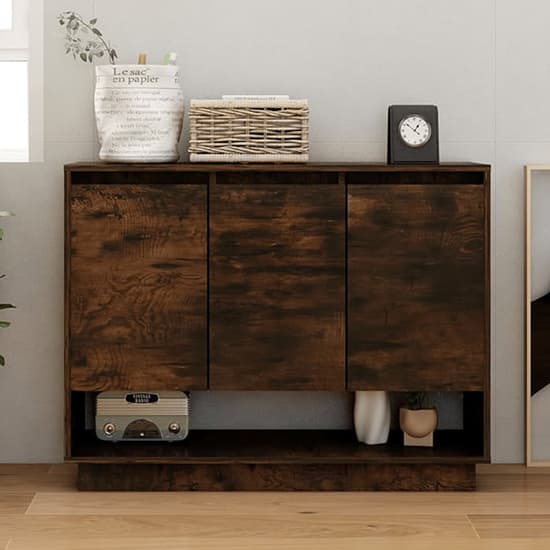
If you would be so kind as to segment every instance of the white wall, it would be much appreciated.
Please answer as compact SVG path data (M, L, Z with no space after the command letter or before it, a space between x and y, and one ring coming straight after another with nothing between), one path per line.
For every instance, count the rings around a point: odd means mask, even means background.
M550 161L550 35L547 31L550 5L546 0L328 0L185 0L45 0L45 163L40 165L0 165L0 207L16 210L18 217L5 222L7 237L1 248L2 268L10 278L1 282L2 295L18 304L13 327L1 334L0 344L11 365L0 373L0 461L59 461L62 457L63 283L63 162L95 158L96 148L92 106L93 78L91 68L66 57L55 16L61 9L76 9L86 17L98 16L102 28L117 47L122 62L134 62L138 51L148 51L151 61L159 60L167 50L179 52L186 97L215 97L222 93L285 93L310 99L312 112L311 129L312 160L382 161L385 157L385 112L390 103L437 103L440 109L441 152L443 160L473 160L494 164L493 423L493 457L496 462L521 462L523 434L522 371L522 275L523 201L522 164Z

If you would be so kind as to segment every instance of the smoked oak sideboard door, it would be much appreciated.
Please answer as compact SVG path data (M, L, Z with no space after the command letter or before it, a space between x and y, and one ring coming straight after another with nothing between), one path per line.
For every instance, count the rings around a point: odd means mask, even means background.
M79 184L78 174L73 175L73 184L69 191L70 209L70 273L69 281L70 383L73 390L96 390L119 389L138 390L199 389L207 387L207 313L206 284L207 184L140 184L140 175L120 174L120 178L129 182L121 184ZM89 177L93 182L102 180L100 172Z
M222 173L216 175L216 184L210 188L210 389L218 390L345 390L345 190L336 173Z
M419 391L424 390L470 391L483 390L488 376L486 329L486 258L485 189L483 184L360 184L361 175L349 176L348 195L349 229L348 244L348 389L355 390ZM445 180L440 173L437 180Z

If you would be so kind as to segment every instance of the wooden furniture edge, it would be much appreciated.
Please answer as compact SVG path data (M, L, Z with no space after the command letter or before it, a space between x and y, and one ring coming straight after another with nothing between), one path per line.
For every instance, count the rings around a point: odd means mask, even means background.
M390 172L399 173L408 172L489 172L492 165L471 163L452 163L432 165L391 165L380 163L285 163L278 164L270 163L183 163L161 164L127 164L92 162L86 163L70 163L65 165L65 171L78 172L162 172L168 171L183 172L326 172Z
M476 477L475 464L307 464L297 465L275 464L234 464L152 465L79 464L77 487L83 491L364 491L368 490L389 491L472 491L476 489Z
M530 393L531 379L530 365L531 351L531 310L530 305L531 283L531 248L530 244L531 240L531 175L532 167L526 165L524 173L525 179L525 221L524 264L524 314L525 330L524 334L525 340L524 374L525 384L525 436L524 441L525 449L525 462L526 466L532 466L531 451L531 397Z
M72 448L71 435L72 431L71 408L70 371L70 356L69 352L70 336L70 287L71 253L70 233L71 223L71 203L70 199L72 179L71 176L71 170L65 165L64 176L65 176L64 189L64 207L65 211L64 230L64 339L64 416L64 423L65 429L64 448L65 456L70 458Z
M73 172L171 172L195 172L210 173L211 184L216 172L230 171L235 172L339 172L339 182L345 183L345 174L352 172L471 172L484 173L483 184L486 190L485 217L487 241L486 246L487 276L490 282L490 165L478 164L419 165L407 166L391 166L383 164L341 163L335 164L330 163L286 164L238 165L214 164L125 165L98 163L77 163L65 165L65 275L66 279L65 290L66 299L65 314L65 423L66 431L65 450L66 462L78 462L83 473L79 475L79 487L81 478L84 491L87 485L94 482L84 481L88 472L106 472L109 476L108 467L122 467L121 463L83 463L85 459L71 457L71 402L71 393L68 381L69 367L68 354L69 328L70 264L70 192ZM345 484L347 474L345 470L350 468L367 469L371 472L381 465L405 471L408 466L425 467L426 471L442 466L459 469L464 468L463 474L469 479L473 471L474 480L471 488L475 488L475 464L471 461L462 460L452 464L415 462L411 464L403 464L394 462L384 465L374 463L325 463L321 461L315 464L275 464L286 476L291 474L283 469L292 466L296 478L300 478L300 471L307 467L329 467L329 473L335 476L335 484ZM487 365L486 373L484 434L485 440L483 461L490 460L490 369ZM186 483L190 476L185 471L191 464L156 463L132 464L132 466L145 466L152 469L173 468L177 476L184 476L176 483ZM220 464L201 463L192 465L203 467L205 476L219 475ZM244 467L260 470L265 467L274 465L257 463L247 464L223 464L226 474L231 468ZM251 490L268 490L259 472L251 483L264 484L262 489L247 489ZM401 490L394 487L385 488L370 486L356 490L374 489L385 490ZM490 284L486 286L488 315L490 315ZM487 335L487 357L490 365L490 331ZM452 489L443 487L434 487L425 490ZM409 487L403 490L424 490L421 488ZM289 486L291 488L278 490L305 490ZM341 490L354 490L354 486ZM489 322L486 330L490 330ZM95 466L100 470L92 470ZM483 462L476 459L475 463ZM130 463L124 463L125 468ZM311 490L326 490L321 488ZM207 483L216 483L211 480Z
M485 415L483 426L484 457L488 463L491 459L491 360L492 356L491 351L491 340L492 316L491 312L492 294L492 272L491 268L492 264L492 249L491 242L492 240L491 227L492 214L491 209L492 200L491 185L491 169L485 171L484 175L485 209L484 215L485 231L485 319L486 323L485 330L486 347L485 354L486 367L485 370L485 386L483 392Z
M525 339L524 356L525 404L525 430L524 444L525 464L526 468L545 468L550 467L550 460L534 460L532 456L532 432L531 428L532 420L531 393L531 337L532 333L531 320L531 283L532 267L531 248L532 230L531 226L532 218L532 210L531 206L532 196L532 172L545 172L550 171L550 165L524 165L525 230L524 253L524 335Z

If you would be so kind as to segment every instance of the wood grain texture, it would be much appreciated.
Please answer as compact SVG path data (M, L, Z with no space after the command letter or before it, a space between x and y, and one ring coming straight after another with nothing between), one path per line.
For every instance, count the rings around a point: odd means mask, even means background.
M46 473L44 467L1 465L0 473L22 475L20 488L14 485L12 495L26 494L29 489L38 491L28 510L0 516L0 548L10 540L8 550L95 550L99 549L136 550L180 549L213 550L284 549L293 550L394 550L398 548L419 550L548 550L550 536L546 535L550 505L550 493L547 488L550 477L543 469L529 469L524 477L536 483L518 490L515 472L512 476L501 473L509 471L517 472L518 466L493 465L482 469L500 473L478 476L477 492L427 493L356 492L336 493L273 493L249 492L212 494L207 492L123 493L65 492L64 482L60 482L60 491L42 492L39 485L32 487L34 475ZM56 465L51 471L53 475L72 472L72 467ZM491 483L490 493L484 489L488 477ZM482 538L476 539L473 523Z
M141 442L125 442L121 444L99 441L92 430L75 437L71 461L83 463L208 464L321 464L405 464L423 463L428 464L473 464L483 461L482 442L477 442L460 430L438 430L435 435L435 446L430 448L404 447L401 431L391 432L388 444L370 446L359 443L351 430L192 430L186 440L167 444Z
M25 513L34 496L34 493L21 491L12 491L10 492L0 492L0 524L2 521L2 516L6 515L19 514Z
M441 163L437 165L415 165L403 166L372 162L363 163L357 162L318 162L296 163L175 163L168 164L150 163L135 163L131 164L99 162L78 162L65 165L66 169L74 173L84 174L97 173L120 173L125 174L134 172L145 173L209 173L232 172L236 173L281 172L301 173L316 172L335 172L386 174L390 173L419 174L427 173L452 175L453 173L468 174L474 173L480 175L490 172L490 166L486 164L464 162L458 163Z
M210 193L210 389L219 390L343 390L345 386L345 190L335 175L266 173L262 174L218 174Z
M476 514L472 514L468 516L480 538L498 539L521 538L527 538L531 539L544 538L550 545L550 514L486 514L480 515Z
M207 388L206 345L206 186L178 184L160 185L140 185L138 180L136 184L110 185L73 185L71 193L70 324L70 381L72 390L132 389L137 390Z
M374 484L373 469L384 466L377 475L386 486L432 488L441 475L426 481L415 466L467 467L467 476L453 485L467 484L474 463L488 460L489 422L489 166L469 165L403 167L357 164L259 165L112 165L96 163L67 167L67 344L67 458L92 464L132 464L162 473L146 482L161 485L174 475L175 485L223 488L229 483L253 490L268 486L286 488L347 487L355 474L354 488ZM352 390L356 389L423 390L466 390L464 428L453 439L439 433L435 448L421 451L390 444L371 450L339 436L323 439L285 432L258 435L230 433L231 443L221 436L214 446L205 434L194 433L184 444L112 447L87 438L83 423L82 391L113 389L206 389L208 384L207 337L210 341L211 389L284 390ZM349 383L346 388L346 321L349 332ZM211 307L211 331L207 334L207 305ZM346 251L349 256L349 289L346 285ZM347 243L345 214L348 208L350 235ZM48 491L51 480L35 479ZM11 488L19 481L11 476L8 484ZM211 265L206 265L209 245ZM346 181L350 199L346 205Z
M436 539L394 537L367 539L363 537L349 537L323 538L319 536L308 538L285 537L278 532L266 537L231 537L215 539L210 538L171 537L161 533L157 539L132 537L113 539L108 537L87 539L77 538L65 539L61 536L44 540L40 538L26 539L14 539L6 550L160 550L231 550L295 550L394 550L405 547L409 550L460 550L472 550L548 550L548 540L540 539L503 539L495 540L481 539L477 540L448 537L444 536Z
M550 476L546 474L535 475L531 474L527 475L523 474L506 474L507 491L511 492L513 491L518 493L527 492L544 491L550 493ZM478 488L485 492L498 492L502 490L502 475L489 474L491 475L478 475L478 479L481 480Z
M268 537L249 538L241 537L222 539L190 539L186 537L176 537L162 536L157 540L149 538L141 540L136 537L125 539L117 539L113 544L108 538L80 540L78 539L61 540L57 543L51 539L47 541L16 539L10 543L8 550L97 550L98 548L112 550L156 550L160 547L164 550L242 550L254 549L273 550L335 550L395 550L403 544L403 538L388 538L381 540L366 540L361 537L354 538L348 537L329 538L313 537L309 539L284 537L274 534ZM500 539L498 546L494 540L478 540L466 541L460 538L443 537L437 540L413 540L405 546L410 550L439 550L443 547L447 550L462 550L466 547L470 550L547 550L548 541L540 539L536 540Z
M484 327L485 331L484 360L484 379L483 386L484 388L482 398L484 407L483 422L478 424L481 433L484 441L484 455L487 462L491 462L491 443L492 439L491 428L492 395L491 390L491 378L492 350L491 338L492 332L491 322L492 316L492 302L493 298L492 287L492 221L491 214L492 208L491 204L492 198L491 171L489 169L484 171L483 181L484 193L484 206L483 210L484 216L484 296L485 300L484 309Z
M479 464L477 467L477 472L487 477L491 475L504 476L507 481L514 478L512 476L524 476L530 478L537 475L550 477L550 466L542 467L529 467L524 464L520 464L516 463L512 464L502 463L494 463L490 464ZM503 484L500 479L498 483Z
M311 513L307 510L288 512L284 509L275 514L263 511L261 507L241 517L226 512L220 505L215 515L200 511L192 516L179 513L177 507L166 515L148 515L145 508L141 515L43 515L5 516L0 524L0 541L4 534L17 538L39 537L65 539L77 539L85 534L85 539L110 538L112 544L124 538L156 538L160 536L220 539L243 537L267 537L278 532L287 537L297 537L305 540L314 537L325 539L349 536L371 538L405 537L426 538L448 536L475 539L476 535L465 515L439 516L435 515L417 516L373 514L365 515L360 509L350 510L348 515L335 518L331 513Z
M71 382L70 349L71 336L70 323L71 283L71 198L73 174L69 168L65 165L64 176L64 288L64 399L64 452L65 456L70 456L71 450L72 423Z
M468 491L475 489L475 466L466 464L451 465L435 464L304 464L300 465L274 464L225 464L157 465L79 464L78 489L85 491L301 491Z
M108 495L94 492L59 492L37 493L26 513L32 516L49 516L56 515L63 517L98 515L103 516L131 515L168 516L175 513L191 519L195 516L209 515L214 518L223 514L246 518L260 511L267 516L275 517L279 514L300 514L332 516L334 522L359 512L366 517L385 515L405 515L413 517L431 515L445 516L463 514L548 514L550 507L550 491L525 490L519 493L509 484L507 475L498 475L500 486L486 492L479 488L475 492L450 492L428 493L409 492L396 494L389 492L344 492L337 494L324 492L278 493L261 492L241 493L218 493L214 495L204 492L135 493L112 492ZM484 484L482 479L478 487Z
M356 176L348 187L349 232L348 243L348 390L373 389L396 391L429 390L484 390L487 379L487 362L485 280L486 243L485 234L485 191L483 185L410 185L360 184L361 178Z
M70 468L58 473L51 473L47 470L38 471L32 467L26 466L17 471L3 472L0 468L0 494L22 492L31 495L37 491L47 492L52 491L60 492L65 491L74 490L76 482L76 470ZM47 468L49 465L42 465Z

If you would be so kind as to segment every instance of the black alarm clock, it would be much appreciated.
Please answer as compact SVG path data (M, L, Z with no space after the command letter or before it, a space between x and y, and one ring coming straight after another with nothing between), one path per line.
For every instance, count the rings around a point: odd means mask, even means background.
M388 164L439 164L439 143L438 110L436 105L394 105L389 107L388 114Z

